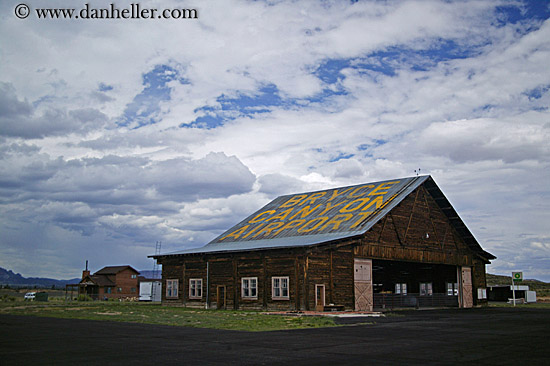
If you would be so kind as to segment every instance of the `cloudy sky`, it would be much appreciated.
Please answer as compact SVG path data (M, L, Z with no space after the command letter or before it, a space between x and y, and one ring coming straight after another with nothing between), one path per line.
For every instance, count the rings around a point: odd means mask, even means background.
M197 9L198 19L38 19L36 8L45 7L109 7L110 1L26 0L31 12L25 20L15 17L16 0L1 1L0 12L0 266L28 276L71 278L79 276L87 259L93 272L107 265L130 264L139 270L152 269L155 243L161 240L164 253L203 245L278 195L415 175L415 170L432 175L484 249L499 257L488 268L489 273L506 274L521 269L526 277L550 281L550 3L546 1L256 1L234 0L141 1L142 8L171 9ZM130 7L130 1L112 0L118 9Z

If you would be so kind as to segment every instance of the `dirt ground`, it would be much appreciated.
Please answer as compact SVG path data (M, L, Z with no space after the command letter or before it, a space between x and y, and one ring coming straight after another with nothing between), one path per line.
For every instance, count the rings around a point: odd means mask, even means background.
M71 365L118 365L122 364L143 365L159 364L166 365L199 364L204 365L358 365L445 365L464 364L503 365L541 365L550 363L548 351L548 331L550 327L550 311L546 309L522 308L484 308L471 309L403 311L383 318L355 317L338 318L343 327L286 331L258 332L228 331L139 324L0 315L0 360L2 365Z

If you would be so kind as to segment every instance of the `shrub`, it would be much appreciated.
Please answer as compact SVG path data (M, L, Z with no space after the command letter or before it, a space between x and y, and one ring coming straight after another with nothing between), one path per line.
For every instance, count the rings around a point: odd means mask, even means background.
M85 294L79 294L77 300L78 301L92 301L92 298L89 296Z
M4 302L14 302L16 301L16 297L5 294L1 297L1 300Z

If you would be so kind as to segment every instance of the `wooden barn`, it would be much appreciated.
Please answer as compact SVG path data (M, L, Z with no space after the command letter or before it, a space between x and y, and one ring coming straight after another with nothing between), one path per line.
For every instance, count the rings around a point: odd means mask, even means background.
M483 250L434 181L429 175L412 177L291 195L280 196L201 248L153 256L162 265L163 303L223 309L305 310L342 310L371 311L375 309L406 307L470 307L487 303L485 267L494 256Z

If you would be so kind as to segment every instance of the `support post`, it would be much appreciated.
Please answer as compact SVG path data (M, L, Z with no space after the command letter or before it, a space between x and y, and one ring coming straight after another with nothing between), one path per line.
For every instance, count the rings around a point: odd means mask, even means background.
M209 263L207 259L206 282L206 301L205 308L208 309L209 307L209 270Z
M513 275L512 278L512 283L513 299L513 305L515 308L516 304L515 289L515 285Z

